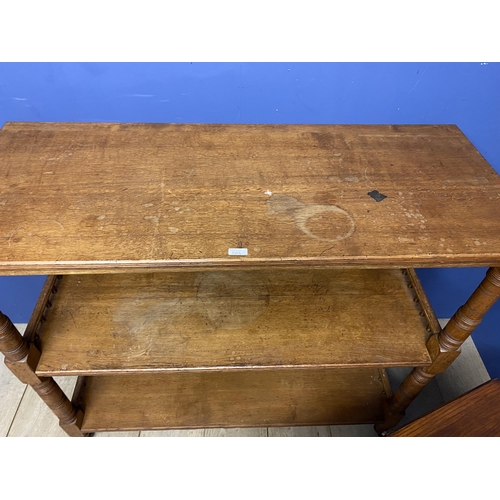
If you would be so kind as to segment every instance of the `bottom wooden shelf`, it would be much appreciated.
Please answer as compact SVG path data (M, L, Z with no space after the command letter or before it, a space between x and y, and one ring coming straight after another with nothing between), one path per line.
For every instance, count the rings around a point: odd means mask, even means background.
M373 368L348 369L235 371L219 372L199 372L128 375L113 375L82 378L77 387L74 399L84 410L82 432L120 430L200 428L209 427L252 427L375 423L382 420L381 402L391 394L385 370Z

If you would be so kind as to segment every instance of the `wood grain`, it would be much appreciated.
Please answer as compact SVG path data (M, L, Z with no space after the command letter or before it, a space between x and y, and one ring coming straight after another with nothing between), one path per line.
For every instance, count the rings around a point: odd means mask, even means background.
M487 372L470 336L461 347L461 354L453 364L442 374L438 374L430 384L426 386L414 403L408 409L405 417L398 426L404 425L489 380ZM18 426L14 421L17 410L26 386L20 382L0 363L0 435L5 436L11 425ZM360 437L377 436L371 424L355 425L331 426L331 432L333 437ZM140 432L141 437L202 437L206 434L204 429L187 430L145 431ZM52 428L59 435L63 435L53 415L44 405L40 405L41 410L47 412L47 417L41 424L37 425L38 435L51 436ZM388 376L395 391L410 371L406 368L388 370ZM245 429L210 429L211 433L227 433L241 432L245 436L249 432L260 431L267 434L267 428L247 428ZM117 437L138 435L138 431L132 432L112 432L96 433L95 436L106 436ZM22 333L27 325L14 325ZM449 319L440 319L441 327L445 326ZM300 427L301 432L308 432L306 427ZM35 402L38 398L33 394ZM309 431L312 436L314 431ZM38 416L35 408L34 412ZM270 428L276 430L280 428Z
M42 355L36 371L40 376L161 371L257 368L379 366L416 366L430 364L430 358L425 345L429 334L406 275L399 270L311 270L293 271L277 270L110 275L65 276L60 281L45 322L40 329Z
M26 328L24 336L25 340L30 343L34 343L37 348L39 348L38 337L38 330L41 323L45 321L46 317L45 315L47 311L51 306L51 301L57 291L57 286L61 276L52 275L47 277L45 281Z
M131 272L147 269L311 265L338 265L360 267L428 267L500 265L500 178L455 125L208 125L60 123L7 123L0 132L0 271L4 274L35 274ZM248 248L248 256L228 256L229 247ZM381 202L368 195L376 191L386 196Z
M375 422L382 418L381 401L390 394L385 375L376 369L321 370L240 371L232 372L178 373L125 376L126 375L89 377L81 394L84 417L82 429L85 433L103 430L126 430L182 428L295 426L300 425L325 425L347 423L368 423Z
M403 271L408 274L411 284L415 291L415 299L417 299L422 309L421 313L425 316L427 320L430 333L435 334L439 334L441 330L440 324L426 295L422 285L418 276L414 269L407 269Z
M23 361L30 355L30 346L8 317L0 311L0 350L5 357L5 360L14 363L18 363Z
M29 344L17 329L8 317L0 311L0 352L5 356L4 360L5 364L14 375L23 383L33 385L41 384L40 378L34 373L40 357L40 352L33 344Z
M432 412L395 431L390 435L397 437L500 437L500 383L499 379L494 379L463 395Z
M5 364L21 382L31 385L34 390L60 420L61 427L71 436L82 436L79 426L81 419L81 413L72 404L65 394L52 377L39 377L34 373L40 357L40 352L34 345L27 342L8 317L0 313L0 351L5 355Z
M83 416L80 410L74 407L72 403L61 388L52 377L42 379L40 384L34 385L31 387L53 412L59 419L59 424L64 431L69 435L75 437L84 437L80 429L81 423Z

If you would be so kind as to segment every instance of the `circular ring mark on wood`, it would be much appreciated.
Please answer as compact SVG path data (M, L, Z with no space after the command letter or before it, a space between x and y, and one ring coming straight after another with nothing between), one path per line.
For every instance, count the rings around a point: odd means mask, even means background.
M305 204L293 197L286 195L278 194L270 197L267 202L268 211L272 214L279 214L294 219L298 229L308 236L321 241L332 242L340 241L350 237L355 232L355 223L353 217L346 211L335 205L327 205ZM307 226L316 221L315 228L312 230ZM324 217L320 224L317 222ZM336 234L333 238L329 236Z
M331 205L306 205L295 213L295 218L297 223L297 227L305 234L321 241L332 242L340 241L350 237L354 233L355 225L353 218L349 213L337 206ZM317 222L314 229L307 226L311 224L314 218ZM326 237L336 233L336 237Z

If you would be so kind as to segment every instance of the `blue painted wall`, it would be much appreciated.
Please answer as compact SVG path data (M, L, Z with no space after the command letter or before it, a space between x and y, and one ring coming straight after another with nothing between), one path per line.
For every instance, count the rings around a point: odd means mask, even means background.
M0 64L0 126L7 121L82 121L236 123L379 123L383 124L456 123L493 167L500 173L500 64L392 63L358 64L343 63L325 64L197 64L113 64L109 63L63 64L38 63L34 64ZM484 275L485 269L430 269L418 271L438 317L449 317L465 300ZM43 277L0 277L0 308L16 322L26 322L43 282ZM500 378L500 303L495 305L474 335L474 340L491 376Z

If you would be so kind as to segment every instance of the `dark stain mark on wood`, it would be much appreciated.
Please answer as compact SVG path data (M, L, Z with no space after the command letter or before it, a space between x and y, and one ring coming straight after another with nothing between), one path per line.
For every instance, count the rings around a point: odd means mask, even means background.
M335 146L334 141L335 143L334 137L329 133L312 132L311 135L317 142L319 147L322 149L331 150L333 150Z
M381 193L377 190L374 190L367 193L367 194L377 202L380 202L384 200L387 196Z

